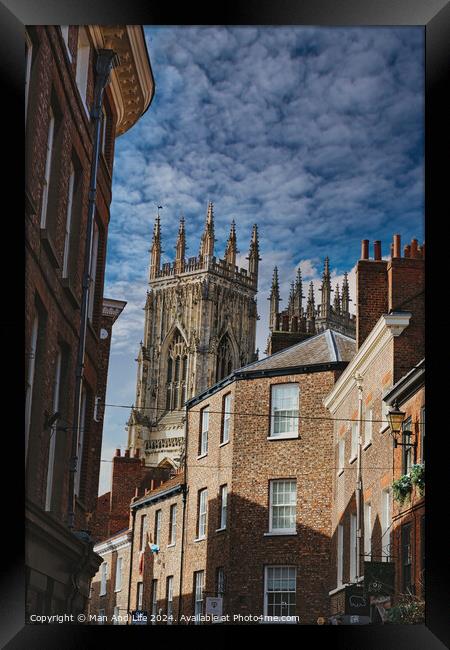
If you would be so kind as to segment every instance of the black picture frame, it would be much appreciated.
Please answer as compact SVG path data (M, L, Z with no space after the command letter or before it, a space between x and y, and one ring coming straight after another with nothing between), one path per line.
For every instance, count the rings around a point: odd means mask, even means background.
M224 3L218 6L189 3L172 8L169 4L129 0L120 2L87 0L53 2L49 0L3 0L0 4L0 63L2 86L3 133L11 135L11 144L3 146L4 169L3 176L3 256L4 261L2 326L4 356L3 371L7 386L3 407L3 476L7 477L3 491L3 549L0 594L0 643L6 648L85 648L100 642L104 646L110 633L125 634L126 641L141 628L107 628L60 625L24 626L24 587L25 583L23 505L23 451L21 419L24 369L21 364L23 339L23 230L17 208L19 196L23 196L23 30L25 24L109 24L274 25L375 26L422 25L426 32L425 171L427 263L427 284L426 299L427 313L426 339L427 373L427 424L429 435L427 454L426 577L426 626L416 626L322 627L311 631L315 640L321 634L321 641L344 649L401 648L431 650L450 646L449 580L446 535L443 528L448 510L444 483L439 488L439 477L448 477L448 432L437 424L437 415L446 403L448 378L440 379L440 371L445 370L446 337L450 326L446 296L448 269L443 267L450 253L444 232L449 213L450 164L450 111L446 96L450 57L450 4L442 0L297 0L252 0ZM146 631L167 641L167 634L214 634L216 628L153 628ZM236 631L224 626L221 633L224 640ZM301 644L306 628L295 628ZM263 626L264 636L273 632L273 628ZM251 635L260 633L262 628L252 627Z

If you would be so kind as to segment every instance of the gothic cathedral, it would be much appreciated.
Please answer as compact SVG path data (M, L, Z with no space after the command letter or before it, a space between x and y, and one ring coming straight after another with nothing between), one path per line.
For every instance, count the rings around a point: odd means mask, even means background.
M253 226L248 257L248 269L238 268L236 264L237 247L235 225L233 220L223 259L214 257L214 222L213 205L209 202L205 226L201 237L199 255L185 259L186 240L184 218L180 219L176 248L175 261L161 264L161 231L159 213L156 218L150 254L149 288L146 301L144 339L139 349L136 398L128 423L128 447L145 455L145 465L152 466L168 464L177 466L183 453L184 437L185 401L216 383L237 368L256 360L255 344L257 313L256 298L258 277L259 249L257 226Z

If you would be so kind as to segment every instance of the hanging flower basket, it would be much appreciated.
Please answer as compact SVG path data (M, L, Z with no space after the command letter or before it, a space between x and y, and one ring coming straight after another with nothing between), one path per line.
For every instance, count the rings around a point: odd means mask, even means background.
M403 504L408 497L409 497L412 490L412 481L411 476L408 474L400 477L400 478L393 482L392 486L393 492L393 498L401 504Z
M420 495L423 496L425 489L425 468L424 464L416 464L412 466L410 473L412 484L416 486Z

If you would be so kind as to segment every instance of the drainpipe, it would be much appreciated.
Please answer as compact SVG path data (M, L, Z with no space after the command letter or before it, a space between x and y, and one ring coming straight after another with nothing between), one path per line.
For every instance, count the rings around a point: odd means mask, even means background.
M101 122L103 91L108 82L111 69L118 64L118 58L114 51L107 49L100 49L97 53L96 70L97 74L94 95L94 105L90 115L94 121L93 126L94 139L90 175L87 221L87 231L82 288L80 327L77 356L72 440L69 473L68 506L68 529L74 529L75 509L75 494L74 485L78 462L77 453L77 447L80 425L80 411L81 399L88 313L89 288L95 206L98 164L100 148Z
M363 404L363 378L358 372L354 377L356 381L358 392L358 436L357 459L356 499L356 515L357 519L356 524L356 581L360 576L361 541L362 534L361 519L361 499L362 487L361 464L362 432Z
M136 512L136 508L131 507L132 515L132 529L131 538L130 561L129 577L128 586L127 609L127 625L131 624L130 623L130 608L131 592L131 588L133 565L133 556L134 544L135 528Z
M179 593L178 612L178 623L180 622L182 613L182 597L183 575L184 549L185 528L187 493L187 471L188 467L187 462L188 436L188 422L189 424L188 415L188 407L186 404L185 438L184 467L184 474L185 472L183 491L183 498L182 527L181 546L180 569Z

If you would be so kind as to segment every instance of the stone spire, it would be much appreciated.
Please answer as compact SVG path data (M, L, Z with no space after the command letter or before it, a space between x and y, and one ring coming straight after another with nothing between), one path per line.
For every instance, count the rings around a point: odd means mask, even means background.
M258 235L257 224L253 224L252 233L250 245L249 250L249 254L247 258L249 261L249 273L257 278L258 274L259 261L261 260L259 253L259 240Z
M236 263L237 246L235 226L235 222L233 219L231 226L229 237L226 245L225 254L225 259L228 263L234 267Z
M331 287L329 265L329 260L328 255L325 259L323 276L322 277L321 296L322 294L321 305L321 318L328 318L330 309L331 297Z
M333 308L334 306L334 311L336 314L340 314L341 310L341 302L339 288L339 283L337 283L336 286L334 299Z
M293 314L294 309L295 289L295 282L293 281L291 282L289 298L288 309L290 316L294 315Z
M204 231L201 238L200 249L199 253L200 257L212 257L214 254L214 222L213 205L211 201L209 201L208 206L206 219Z
M309 287L309 292L308 296L306 313L307 323L307 329L308 333L314 333L315 329L315 303L313 282L311 280Z
M186 245L185 226L184 217L181 215L180 219L178 235L176 244L175 271L177 274L183 271L185 256Z
M295 284L294 301L294 312L298 315L299 319L302 315L302 301L303 297L302 288L302 281L301 270L299 266L297 273Z
M344 278L342 288L341 314L345 315L349 315L349 304L350 300L349 287L347 272L344 272Z
M279 310L279 305L280 297L279 290L278 271L277 266L275 266L273 275L271 291L269 299L270 301L270 314L269 327L272 331L277 329L277 318Z
M150 279L155 278L160 270L161 252L161 240L160 221L159 212L156 217L153 231L153 235L151 247L150 252L151 253L150 260Z

